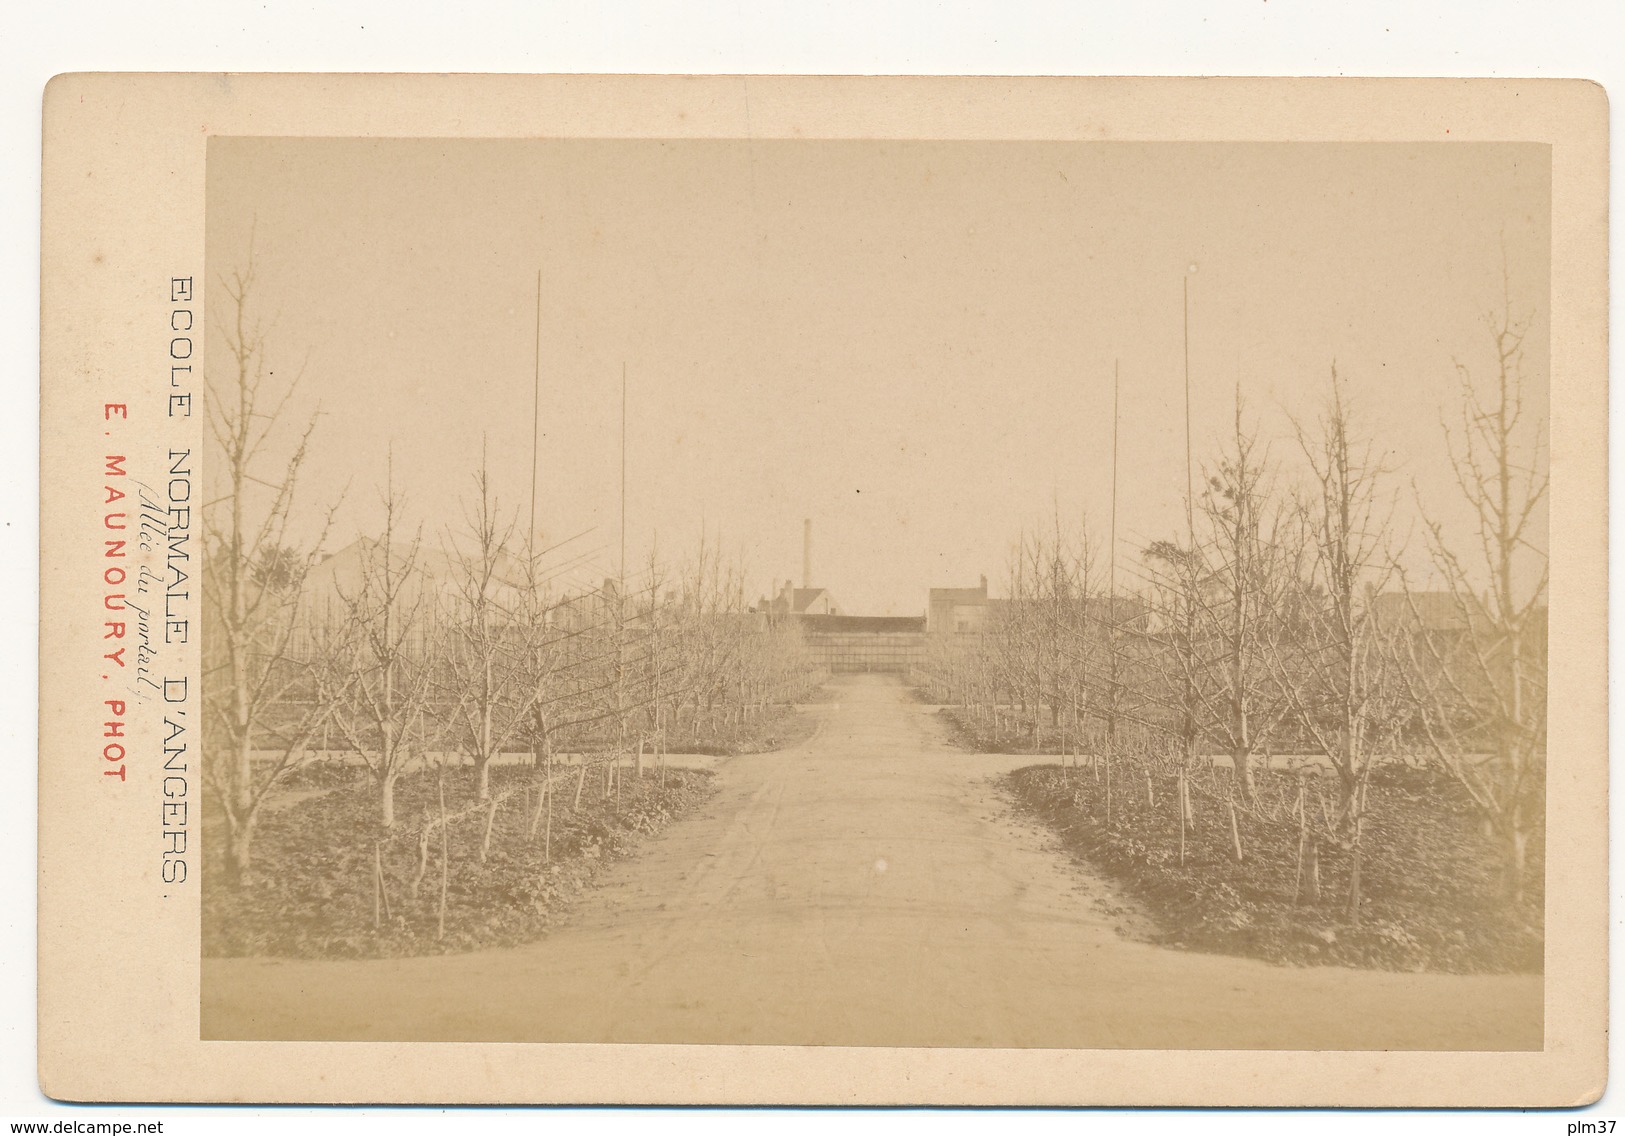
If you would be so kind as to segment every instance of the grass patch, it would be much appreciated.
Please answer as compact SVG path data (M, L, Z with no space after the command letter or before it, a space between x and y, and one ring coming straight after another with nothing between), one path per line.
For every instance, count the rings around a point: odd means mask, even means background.
M801 712L797 705L772 705L748 720L737 724L713 726L700 733L687 729L670 732L666 744L667 752L727 756L770 752L790 747L810 737L817 724L817 716Z
M1470 803L1455 782L1428 769L1394 766L1373 773L1362 845L1362 913L1358 926L1345 917L1352 855L1323 843L1321 853L1321 901L1293 903L1298 847L1297 825L1269 822L1241 811L1236 819L1245 856L1234 861L1228 809L1209 799L1196 802L1183 867L1179 862L1177 796L1172 778L1154 785L1155 804L1149 802L1139 766L1114 777L1111 827L1105 825L1104 781L1090 769L1038 764L1009 773L1005 783L1017 801L1055 831L1070 851L1119 884L1146 908L1156 926L1152 939L1166 945L1302 965L1335 964L1388 970L1466 973L1540 972L1543 967L1544 831L1531 837L1525 900L1509 909L1499 897L1497 846L1480 831ZM1290 773L1259 771L1260 790L1282 793Z
M961 707L943 706L936 712L947 731L952 743L968 752L1019 755L1053 755L1078 749L1081 742L1075 731L1064 731L1046 719L1035 740L1030 718L1007 714L1002 719L1002 728L996 730L991 723L980 723Z

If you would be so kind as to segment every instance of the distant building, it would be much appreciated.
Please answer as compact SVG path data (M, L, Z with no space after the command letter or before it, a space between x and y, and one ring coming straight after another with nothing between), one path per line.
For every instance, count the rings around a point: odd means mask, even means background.
M827 588L795 586L787 579L771 599L763 597L752 610L768 624L782 620L797 627L815 664L834 674L872 672L907 674L923 659L925 622L923 617L878 617L845 615Z
M759 600L754 610L772 615L819 616L842 615L842 611L828 590L820 587L794 588L792 581L786 580L776 595L770 600L765 597Z
M1499 633L1499 620L1493 617L1486 599L1467 594L1458 595L1448 591L1417 591L1413 592L1390 592L1373 595L1370 600L1373 611L1381 625L1390 629L1424 633L1436 643L1466 642L1473 637L1480 642L1460 649L1477 652L1479 660L1495 658L1505 647ZM1522 648L1525 660L1540 660L1543 666L1546 650L1548 611L1545 604L1537 604L1528 611L1522 631Z
M925 638L923 617L878 617L808 614L797 618L805 642L815 662L833 674L872 672L906 674L918 666L924 656Z
M306 619L321 626L347 618L351 605L361 596L368 576L387 570L394 577L410 572L401 580L397 603L399 611L424 607L427 616L451 589L458 572L456 562L440 549L397 542L386 549L381 541L364 536L330 555L311 567L304 579L301 606Z
M839 615L843 614L826 588L800 588L792 590L791 611L799 615Z
M982 575L978 586L973 588L933 588L929 590L925 632L934 635L955 634L959 635L982 634L995 630L1001 619L1007 618L1012 600L988 596L986 577ZM1144 601L1136 597L1120 596L1114 599L1103 596L1093 596L1082 600L1084 616L1095 626L1146 631L1150 612Z
M1142 632L1146 631L1149 625L1151 613L1147 604L1142 598L1129 595L1119 595L1114 598L1106 596L1092 597L1085 601L1085 615L1094 627Z
M1467 630L1469 609L1464 609L1463 602L1449 591L1420 591L1407 593L1391 592L1374 595L1370 599L1372 610L1381 624L1394 628L1420 629L1429 632L1461 632ZM1466 601L1476 608L1477 600L1470 598Z
M933 588L929 590L925 630L929 634L962 634L979 633L986 629L991 606L997 603L988 598L987 579L984 574L976 588Z

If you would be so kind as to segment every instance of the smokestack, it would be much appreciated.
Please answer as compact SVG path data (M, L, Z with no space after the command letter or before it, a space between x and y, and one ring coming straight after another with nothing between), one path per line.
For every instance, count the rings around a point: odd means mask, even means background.
M809 518L804 520L804 538L802 584L803 588L811 588L812 540L812 522Z

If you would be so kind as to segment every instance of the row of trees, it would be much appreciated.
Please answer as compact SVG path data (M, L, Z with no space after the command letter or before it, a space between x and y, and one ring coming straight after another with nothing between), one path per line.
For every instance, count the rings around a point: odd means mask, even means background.
M1023 539L1011 568L1008 599L982 635L945 637L936 644L921 676L938 700L959 704L994 733L1018 725L1036 750L1046 740L1100 759L1110 817L1113 773L1160 768L1177 780L1182 859L1192 780L1214 781L1216 755L1227 759L1226 806L1303 827L1307 892L1315 897L1319 846L1326 840L1351 854L1350 915L1358 919L1361 850L1374 769L1399 756L1433 761L1462 784L1503 850L1506 895L1521 898L1528 840L1539 823L1545 759L1545 560L1530 532L1546 492L1543 429L1523 404L1522 326L1503 316L1494 323L1496 371L1487 383L1460 369L1461 419L1445 432L1458 491L1478 523L1467 539L1430 519L1422 538L1427 580L1407 564L1394 524L1397 488L1381 447L1359 428L1346 381L1333 370L1323 411L1314 421L1294 423L1290 459L1278 459L1250 427L1240 396L1222 453L1200 470L1182 539L1153 542L1118 581L1116 565L1097 556L1087 532ZM1268 754L1318 755L1330 775L1329 807L1314 814L1260 797L1256 770Z
M536 763L550 785L554 760L632 762L641 776L645 754L738 731L771 705L801 698L817 678L796 627L769 623L747 612L741 581L704 542L684 571L669 570L653 550L629 582L625 569L595 588L567 587L589 558L540 544L499 501L484 463L474 476L460 522L433 542L409 523L390 470L381 493L378 530L327 561L322 556L332 512L313 539L299 543L300 483L314 420L290 434L287 410L297 384L277 385L266 364L264 334L247 319L252 269L227 281L238 317L225 338L231 370L211 377L209 405L219 480L205 514L206 560L204 663L208 755L205 782L224 822L226 875L239 884L250 872L255 825L290 777L320 750L338 751L366 768L375 784L381 828L395 826L395 788L403 774L434 764L467 765L479 800L489 798L491 764L505 753Z

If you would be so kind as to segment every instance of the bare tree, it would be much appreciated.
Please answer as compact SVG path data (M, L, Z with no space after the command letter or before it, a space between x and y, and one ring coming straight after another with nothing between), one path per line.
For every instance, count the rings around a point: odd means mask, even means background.
M300 377L278 378L268 362L265 328L250 310L255 276L251 253L246 266L222 282L233 311L223 324L225 366L207 372L208 424L221 480L202 512L206 546L204 605L205 707L212 733L218 739L204 768L205 783L221 808L226 827L225 878L233 887L247 881L251 866L253 836L262 808L286 777L307 757L309 742L331 713L338 689L317 637L307 635L301 619L306 579L319 554L333 512L328 511L315 539L299 545L294 526L296 495L316 417L285 431Z
M681 676L681 657L672 644L674 613L667 571L660 559L657 547L651 546L646 562L646 603L641 614L640 670L641 700L645 727L639 738L634 775L640 777L644 774L644 752L646 743L652 746L657 754L663 754L667 728L671 717ZM662 762L660 775L664 778L664 766Z
M1393 576L1392 503L1382 490L1385 473L1373 444L1358 435L1345 386L1333 365L1329 401L1316 427L1298 426L1297 437L1311 474L1310 491L1302 506L1303 572L1320 602L1303 606L1303 617L1278 630L1268 655L1297 725L1328 759L1337 780L1337 805L1325 828L1328 836L1353 855L1347 913L1353 922L1360 920L1361 844L1371 775L1379 758L1390 752L1402 717L1403 692L1392 626L1385 625L1376 597ZM1309 846L1308 877L1312 899L1318 892L1318 841Z
M1151 543L1144 556L1155 620L1141 641L1143 670L1148 681L1143 690L1155 709L1150 720L1174 743L1177 779L1177 809L1179 820L1179 864L1186 863L1188 831L1193 821L1189 783L1196 760L1206 707L1201 687L1213 665L1198 614L1204 607L1203 589L1211 584L1202 553L1194 544L1194 523L1188 519L1189 545L1164 540Z
M1084 743L1086 724L1095 710L1095 693L1103 676L1099 671L1103 625L1097 617L1098 589L1092 543L1086 523L1080 524L1076 540L1067 539L1057 518L1046 570L1045 606L1049 609L1048 634L1055 641L1048 652L1054 675L1051 685L1052 721L1061 727L1061 753L1071 749L1075 758Z
M1045 589L1044 551L1042 542L1023 533L1013 551L1008 583L1008 599L996 642L999 666L1004 682L1030 732L1032 751L1040 751L1047 688L1046 667L1053 637L1047 635L1047 615L1042 599Z
M1255 800L1254 761L1289 708L1266 658L1266 645L1272 637L1272 625L1288 602L1290 574L1283 569L1282 519L1274 499L1269 459L1245 423L1243 402L1238 389L1231 436L1217 468L1208 471L1198 507L1206 538L1198 550L1205 587L1195 589L1197 638L1210 649L1198 652L1200 670L1192 687L1203 708L1196 722L1206 741L1230 756L1236 785L1245 801Z
M537 547L536 533L527 537L525 554L520 565L513 625L519 636L518 651L514 658L518 684L512 693L516 727L522 730L531 750L533 768L540 769L540 793L529 829L532 840L545 819L544 857L550 860L554 801L553 779L554 751L561 727L570 712L568 701L569 658L581 629L571 625L569 602L553 598L547 563L551 549Z
M477 799L490 798L490 763L522 728L535 687L527 681L522 660L524 637L518 623L519 590L512 578L516 564L510 552L517 519L504 517L492 491L489 472L483 460L475 476L475 497L466 504L461 549L454 551L444 672L450 688L441 692L438 701L451 712L453 731L461 748L472 760Z
M1409 592L1413 686L1427 748L1464 786L1500 842L1503 852L1503 891L1509 903L1522 900L1526 883L1527 847L1544 781L1546 729L1545 606L1549 569L1544 544L1531 538L1549 482L1544 418L1531 415L1525 401L1524 344L1530 321L1514 319L1509 298L1503 310L1489 317L1494 357L1490 382L1478 381L1466 365L1457 361L1461 424L1444 430L1458 488L1475 515L1477 547L1472 555L1457 554L1439 520L1427 523L1429 552L1448 592L1454 628L1438 628L1420 609L1418 596Z
M382 495L383 521L380 537L359 542L359 587L340 596L352 631L346 669L348 690L333 719L350 749L359 756L374 778L379 796L379 820L384 829L394 826L394 793L401 774L424 753L424 714L429 710L434 690L434 658L437 648L430 583L420 568L421 531L400 542L404 503L392 480L392 459Z

